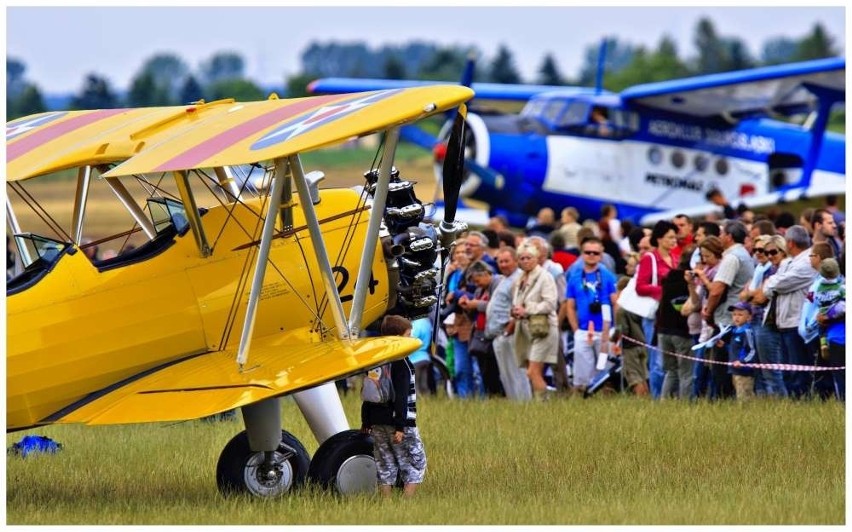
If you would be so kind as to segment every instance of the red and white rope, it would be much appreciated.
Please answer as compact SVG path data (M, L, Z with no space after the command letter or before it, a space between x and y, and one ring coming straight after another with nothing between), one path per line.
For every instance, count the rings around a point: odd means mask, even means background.
M768 363L741 363L737 366L743 368L766 369L784 371L844 371L846 366L833 366L829 367L823 366L813 366L790 364ZM705 359L662 350L655 346L650 345L638 340L622 334L622 338L629 341L634 344L658 350L666 354L677 357L705 363L715 364L729 366L734 366L734 362Z

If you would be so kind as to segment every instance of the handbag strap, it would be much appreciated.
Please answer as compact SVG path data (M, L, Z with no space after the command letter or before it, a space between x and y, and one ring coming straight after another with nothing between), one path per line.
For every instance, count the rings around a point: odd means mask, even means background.
M652 268L652 285L657 286L658 284L658 278L657 263L656 256L654 252L650 252L652 259L651 258Z

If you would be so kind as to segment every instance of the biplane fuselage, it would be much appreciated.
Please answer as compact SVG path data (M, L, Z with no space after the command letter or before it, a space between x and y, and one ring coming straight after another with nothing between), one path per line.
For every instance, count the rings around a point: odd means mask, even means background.
M242 228L254 229L260 214L260 199L245 203L211 208L201 218L206 235L220 235L210 256L202 258L190 231L154 243L163 250L149 258L122 265L122 255L96 266L79 248L69 247L45 276L27 288L7 297L7 430L15 430L58 420L86 402L87 397L153 369L200 354L236 348L249 290L246 277L258 246ZM295 230L272 239L269 263L264 280L254 330L255 340L274 335L281 345L316 342L335 329L325 296L300 208L293 209ZM321 202L315 207L332 260L343 305L347 311L363 246L364 227L352 231L351 220L360 216L359 227L367 223L369 212L357 212L358 195L350 189L323 190ZM362 320L365 325L381 316L388 306L387 265L379 248L373 259L372 275Z

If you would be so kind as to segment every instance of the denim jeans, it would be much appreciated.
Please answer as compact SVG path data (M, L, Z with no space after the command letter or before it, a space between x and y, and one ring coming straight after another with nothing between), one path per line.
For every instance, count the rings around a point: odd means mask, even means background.
M648 347L649 377L649 384L652 397L655 399L660 399L665 374L663 368L662 354L657 347ZM655 321L654 319L642 318L642 326L647 345L658 345L653 342Z
M454 338L453 343L454 367L454 380L457 397L464 398L471 396L474 392L474 379L472 359L468 351L468 343Z
M758 359L759 362L765 364L778 364L782 362L781 334L775 329L761 325L755 325L754 328ZM763 378L763 394L769 396L788 397L788 392L784 382L784 378L783 374L780 370L762 369L760 371Z
M816 363L813 357L807 354L813 351L806 348L804 341L798 333L797 328L779 329L781 339L783 362L789 364L812 366ZM787 371L784 375L784 382L789 395L794 398L802 398L810 395L813 381L813 372L801 371Z
M715 386L712 380L710 370L707 364L696 361L693 367L693 388L691 398L695 399L701 397L706 397L710 399L715 398L716 394ZM705 359L705 350L703 347L691 352L692 356L698 358ZM693 335L692 340L694 345L699 342L699 335Z

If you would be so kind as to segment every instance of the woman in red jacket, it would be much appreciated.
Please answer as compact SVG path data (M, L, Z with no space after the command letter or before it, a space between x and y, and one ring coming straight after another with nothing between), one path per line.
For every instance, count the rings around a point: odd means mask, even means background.
M677 245L677 227L670 221L661 220L657 222L652 231L650 238L650 244L654 249L642 256L638 269L636 281L636 291L638 295L651 297L659 302L662 294L662 281L670 271L676 268L679 258L674 252ZM655 348L648 348L649 370L649 381L652 397L656 399L660 397L664 376L661 352ZM643 318L643 327L647 344L658 345L654 340L654 319Z

